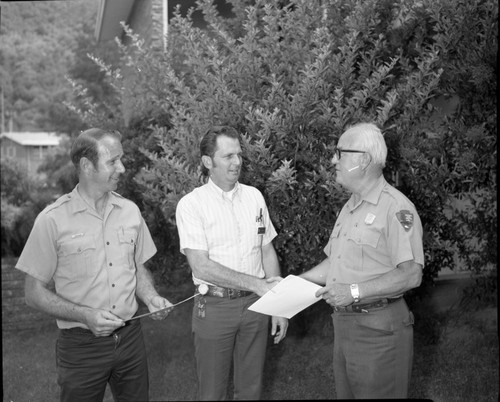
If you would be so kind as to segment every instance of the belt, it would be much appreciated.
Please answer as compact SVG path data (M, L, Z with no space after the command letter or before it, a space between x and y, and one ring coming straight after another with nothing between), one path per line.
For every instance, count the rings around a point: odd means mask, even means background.
M253 294L253 292L249 291L242 290L222 287L212 285L208 285L208 291L205 295L223 298L235 299L248 296Z
M352 304L344 307L338 306L333 306L333 312L343 312L364 313L368 313L370 309L383 308L387 307L387 305L394 303L402 299L402 296L397 298L386 298L378 300L373 302L361 304Z
M62 332L69 333L90 334L94 335L93 334L91 330L86 328L80 327L73 327L69 328L61 329ZM133 326L138 325L140 320L135 320L131 321L128 321L124 323L126 324L116 329L112 334L119 333L124 329L129 326Z

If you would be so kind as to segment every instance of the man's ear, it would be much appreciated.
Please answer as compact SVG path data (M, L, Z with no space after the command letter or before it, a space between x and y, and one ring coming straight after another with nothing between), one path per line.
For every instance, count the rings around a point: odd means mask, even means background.
M209 171L212 167L212 158L207 155L203 155L201 159L202 159L202 162L206 169L207 168Z
M89 173L90 171L94 169L94 167L92 163L88 158L84 157L82 157L79 163L81 172L85 173Z
M370 164L372 160L372 159L371 155L367 152L362 155L361 166L363 170L367 168Z

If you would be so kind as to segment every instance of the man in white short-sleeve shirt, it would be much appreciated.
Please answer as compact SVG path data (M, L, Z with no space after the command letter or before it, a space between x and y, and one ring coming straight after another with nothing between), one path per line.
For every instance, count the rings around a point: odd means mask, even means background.
M176 215L181 251L186 257L191 268L195 285L207 284L208 294L196 296L192 319L198 380L198 400L225 400L231 365L234 361L234 399L259 399L262 390L264 362L270 317L247 310L249 306L278 283L267 279L281 275L278 260L272 241L276 235L262 194L255 188L238 182L242 163L239 134L233 127L217 126L207 131L200 144L203 172L209 176L207 183L183 197L178 203ZM286 318L272 317L271 334L277 344L285 337L288 324Z

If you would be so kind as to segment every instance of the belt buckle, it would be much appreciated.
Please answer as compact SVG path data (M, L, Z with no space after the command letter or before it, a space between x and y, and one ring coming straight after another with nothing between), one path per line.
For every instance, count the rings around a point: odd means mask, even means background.
M231 299L235 298L235 289L229 288L226 290L228 291L228 295L229 299Z

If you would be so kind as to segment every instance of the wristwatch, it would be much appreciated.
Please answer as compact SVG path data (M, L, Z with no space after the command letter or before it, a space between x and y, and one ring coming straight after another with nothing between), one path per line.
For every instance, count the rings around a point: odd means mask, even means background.
M355 303L359 302L359 289L358 284L351 284L350 287L350 291Z

